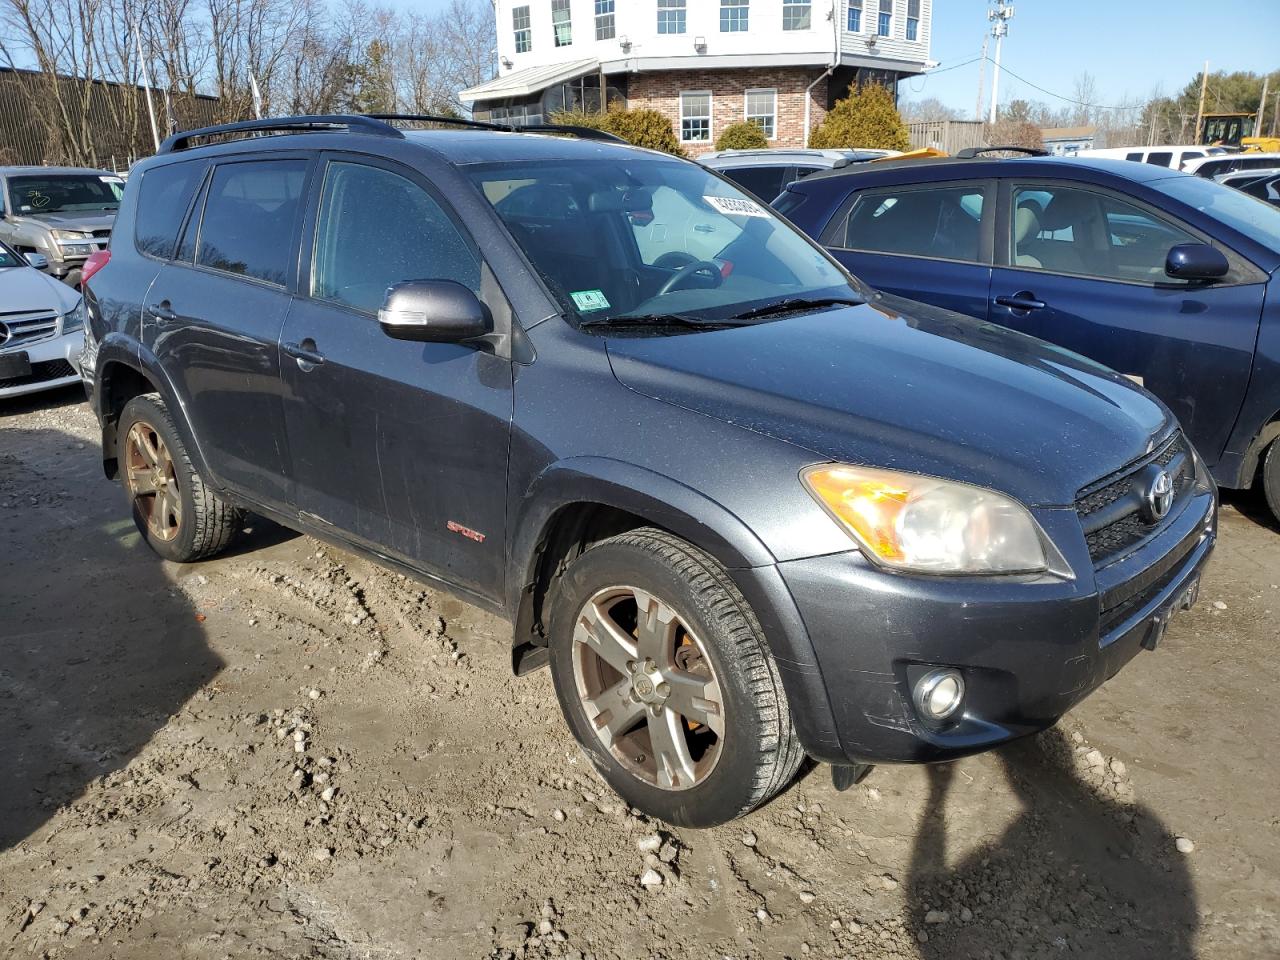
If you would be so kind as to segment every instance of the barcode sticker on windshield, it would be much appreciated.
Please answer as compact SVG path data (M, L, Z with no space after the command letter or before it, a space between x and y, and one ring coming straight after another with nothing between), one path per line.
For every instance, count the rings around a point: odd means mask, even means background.
M102 175L99 178L101 182L112 184L123 184L124 182L122 178L117 176Z
M598 289L572 292L571 296L577 308L581 311L587 312L607 309L610 305L604 293Z
M720 213L731 216L741 216L766 218L770 215L753 201L745 198L735 198L715 196L704 196L704 200Z

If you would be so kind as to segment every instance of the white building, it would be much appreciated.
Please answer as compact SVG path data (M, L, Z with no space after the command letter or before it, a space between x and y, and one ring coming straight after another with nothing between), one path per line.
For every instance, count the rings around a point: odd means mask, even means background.
M495 0L500 71L494 80L461 92L478 119L544 123L559 109L599 108L601 87L607 89L608 102L654 108L670 116L678 135L692 155L710 150L721 129L746 118L761 123L774 146L802 146L830 106L855 83L874 81L892 85L904 77L923 73L929 55L932 0Z

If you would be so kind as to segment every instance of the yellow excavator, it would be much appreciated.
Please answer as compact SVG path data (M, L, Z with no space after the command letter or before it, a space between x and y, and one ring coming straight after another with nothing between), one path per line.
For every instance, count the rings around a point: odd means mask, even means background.
M1253 113L1219 113L1204 115L1200 143L1209 146L1222 146L1239 148L1243 152L1280 152L1280 137L1272 136L1255 136L1257 116Z

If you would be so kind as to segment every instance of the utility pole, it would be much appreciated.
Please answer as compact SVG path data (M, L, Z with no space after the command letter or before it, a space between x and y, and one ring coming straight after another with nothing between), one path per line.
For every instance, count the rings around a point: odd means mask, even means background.
M1203 121L1209 66L1209 62L1207 59L1204 65L1201 88L1198 107L1194 143L1199 145L1202 141Z
M985 78L988 46L990 35L989 31L984 31L984 35L983 44L980 61L980 69L977 100L975 114L975 119L981 121L983 117L984 95Z
M991 35L996 39L996 45L993 74L991 103L989 121L992 125L996 122L998 110L998 92L1001 66L1002 42L1008 31L1008 23L1014 15L1014 8L1011 0L995 0L995 7L988 11L988 18L992 23Z

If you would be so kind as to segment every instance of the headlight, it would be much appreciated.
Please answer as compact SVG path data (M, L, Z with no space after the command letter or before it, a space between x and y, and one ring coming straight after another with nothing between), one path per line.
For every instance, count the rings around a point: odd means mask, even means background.
M886 567L913 572L944 574L1002 574L1046 571L1049 565L1040 528L1023 505L997 492L979 487L913 474L841 464L811 466L800 476L809 493L857 542L869 559Z
M74 307L69 311L62 315L62 333L66 334L83 328L85 319L85 308L83 299L80 299Z
M94 236L90 233L75 231L69 231L56 229L51 232L56 240L63 241L75 242L92 240Z

